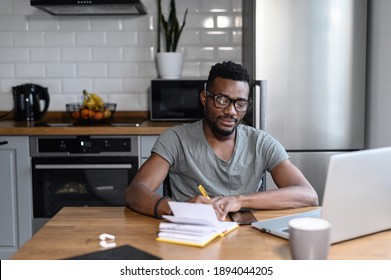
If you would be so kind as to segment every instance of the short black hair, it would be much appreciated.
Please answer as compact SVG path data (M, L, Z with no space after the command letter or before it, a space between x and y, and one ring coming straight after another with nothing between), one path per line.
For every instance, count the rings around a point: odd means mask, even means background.
M217 77L238 81L244 81L248 83L250 86L250 78L248 73L246 69L242 67L242 65L236 63L231 61L225 61L221 63L216 63L215 65L211 67L208 78L206 87L207 89L211 87L214 81Z

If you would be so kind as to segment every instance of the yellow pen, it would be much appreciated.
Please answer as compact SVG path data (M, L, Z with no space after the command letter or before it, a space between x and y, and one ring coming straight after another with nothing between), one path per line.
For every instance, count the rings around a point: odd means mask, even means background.
M198 188L202 195L207 198L210 199L210 198L202 185L199 185Z

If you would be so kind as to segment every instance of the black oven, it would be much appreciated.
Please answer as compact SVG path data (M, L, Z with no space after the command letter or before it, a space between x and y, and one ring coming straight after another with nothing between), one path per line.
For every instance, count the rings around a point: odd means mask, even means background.
M32 168L33 222L33 232L37 231L48 219L52 217L64 206L123 206L125 190L138 169L138 136L64 136L60 137L44 136L31 136L30 141Z

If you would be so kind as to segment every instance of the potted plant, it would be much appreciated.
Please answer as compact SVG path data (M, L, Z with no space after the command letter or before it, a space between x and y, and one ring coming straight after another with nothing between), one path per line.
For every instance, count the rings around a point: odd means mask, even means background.
M177 52L177 48L180 37L186 22L187 12L188 14L188 9L186 9L183 19L182 23L180 26L176 13L176 7L175 0L170 0L170 10L167 20L162 13L161 0L157 0L158 12L157 39L157 65L159 73L161 78L166 79L173 79L180 78L183 66L183 53ZM163 52L161 46L162 46L161 42L162 36L164 39L164 46L165 48Z

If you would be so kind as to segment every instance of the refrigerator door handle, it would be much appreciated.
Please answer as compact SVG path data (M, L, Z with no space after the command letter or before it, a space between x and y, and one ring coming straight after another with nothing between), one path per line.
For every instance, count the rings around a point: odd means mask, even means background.
M258 129L266 130L266 96L267 82L265 81L256 81L254 87L254 112L255 110L254 117L254 127Z

